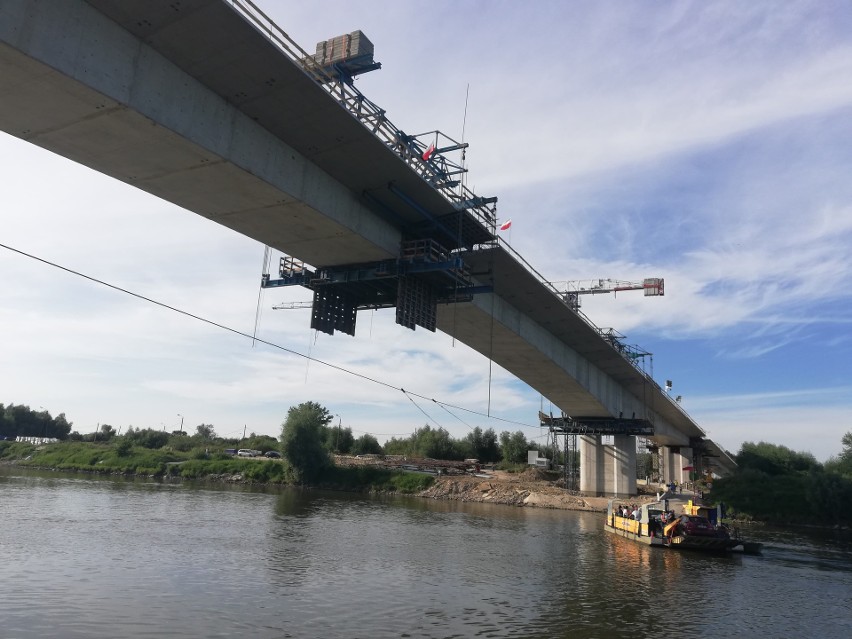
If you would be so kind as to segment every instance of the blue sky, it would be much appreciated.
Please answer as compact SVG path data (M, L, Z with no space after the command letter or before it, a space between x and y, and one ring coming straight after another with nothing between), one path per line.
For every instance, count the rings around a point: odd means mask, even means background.
M670 378L683 406L718 443L735 453L743 441L769 441L826 458L839 452L841 435L852 429L852 300L847 282L852 281L852 14L843 2L429 2L325 2L320 16L313 5L264 1L258 4L307 51L322 39L360 29L372 40L383 69L359 78L358 87L408 133L437 129L461 138L467 88L468 183L481 195L497 195L500 218L514 220L508 241L549 280L666 278L666 297L648 299L637 293L583 298L583 311L599 326L614 327L654 356L654 377L661 383ZM535 416L543 398L445 335L398 328L391 312L360 313L356 338L311 333L307 311L272 311L274 302L310 298L306 290L264 292L259 333L266 340L436 399L498 417L447 411L343 374L149 305L5 251L0 251L0 319L5 349L0 365L0 401L66 413L76 429L88 433L99 423L173 428L211 422L221 435L251 431L276 435L289 407L307 400L322 402L357 434L405 435L430 420L460 437L476 425L541 437ZM211 222L13 138L0 134L2 181L1 242L240 330L253 332L263 247Z

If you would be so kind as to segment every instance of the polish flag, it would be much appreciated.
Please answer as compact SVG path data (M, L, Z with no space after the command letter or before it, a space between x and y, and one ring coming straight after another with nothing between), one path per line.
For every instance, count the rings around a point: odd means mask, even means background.
M507 230L511 227L512 223L511 219L505 222L500 226L500 230L503 231Z
M433 142L422 155L422 159L427 162L435 151L435 143Z

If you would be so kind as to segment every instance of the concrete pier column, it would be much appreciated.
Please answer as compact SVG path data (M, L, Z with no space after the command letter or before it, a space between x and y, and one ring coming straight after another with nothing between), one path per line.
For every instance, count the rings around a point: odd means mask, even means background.
M661 473L661 482L667 485L674 480L678 478L674 473L674 469L676 466L676 462L674 462L674 456L677 449L669 446L663 446L661 449L661 458L662 462Z
M629 435L616 435L614 439L614 444L608 448L610 453L608 456L606 474L608 480L606 484L606 493L618 497L624 497L637 495L636 476L636 437Z
M662 448L663 467L662 472L662 481L667 484L673 481L677 481L680 484L690 480L690 471L682 469L693 465L692 460L693 449L689 447L672 447L666 446Z
M688 447L680 447L679 453L676 457L677 465L676 470L676 479L680 485L681 484L690 481L690 471L683 468L693 466L692 455L692 448Z
M580 492L592 496L601 496L604 492L604 449L601 436L592 436L582 435L579 442L580 462Z

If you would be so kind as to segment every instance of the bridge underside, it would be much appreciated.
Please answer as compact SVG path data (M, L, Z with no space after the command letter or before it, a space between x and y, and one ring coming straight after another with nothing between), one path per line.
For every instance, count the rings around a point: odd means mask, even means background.
M453 304L435 303L435 317L410 323L434 326L484 354L536 389L567 414L606 420L632 414L654 425L655 437L661 444L684 445L704 433L657 385L502 247L482 247L494 234L448 201L281 52L266 37L221 0L184 0L180 3L154 3L143 0L67 0L60 2L0 1L0 129L167 200L319 268L398 261L405 240L435 240L463 259L463 281L450 287L489 290Z

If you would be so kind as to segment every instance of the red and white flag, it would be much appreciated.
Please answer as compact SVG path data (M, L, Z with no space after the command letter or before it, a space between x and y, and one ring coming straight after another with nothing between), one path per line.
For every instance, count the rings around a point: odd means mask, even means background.
M435 150L435 143L433 142L422 155L422 159L427 162L433 154Z
M510 229L511 225L512 225L512 221L513 220L509 219L500 226L500 230L503 231Z

